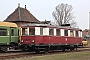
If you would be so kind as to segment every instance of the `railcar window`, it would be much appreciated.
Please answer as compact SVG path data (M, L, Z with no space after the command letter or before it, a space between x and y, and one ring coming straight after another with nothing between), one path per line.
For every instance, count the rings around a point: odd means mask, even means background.
M54 31L51 27L49 30L49 35L54 35Z
M27 35L27 28L22 28L22 35Z
M73 30L70 30L70 36L73 37L74 35Z
M35 35L35 28L29 28L29 35Z
M68 30L64 30L64 35L67 36L68 36Z
M56 29L56 35L59 36L60 36L60 29Z
M7 29L4 29L0 28L0 36L6 36L7 34Z
M43 35L43 28L41 26L40 31L40 35Z
M11 29L11 36L14 36L14 29Z
M76 33L76 37L79 37L78 32L77 30Z

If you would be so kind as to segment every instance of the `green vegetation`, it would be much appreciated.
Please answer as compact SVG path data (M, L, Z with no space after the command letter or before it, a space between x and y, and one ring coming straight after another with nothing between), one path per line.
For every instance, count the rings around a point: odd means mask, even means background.
M16 60L89 60L90 58L90 52L77 52L73 53L69 53L63 54L58 54L48 55L40 56L28 57L18 58L20 59L17 58Z

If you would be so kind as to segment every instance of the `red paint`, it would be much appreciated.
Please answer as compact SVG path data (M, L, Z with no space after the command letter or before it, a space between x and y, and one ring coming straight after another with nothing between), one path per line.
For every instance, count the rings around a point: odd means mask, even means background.
M23 43L20 44L78 44L82 43L82 39L79 37L72 37L58 36L21 36L21 40L23 40ZM36 41L33 43L32 40Z

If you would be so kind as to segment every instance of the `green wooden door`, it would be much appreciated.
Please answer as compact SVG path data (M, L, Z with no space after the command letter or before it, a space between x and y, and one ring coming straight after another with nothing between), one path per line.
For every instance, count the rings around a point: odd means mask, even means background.
M18 43L18 32L17 28L10 28L10 42Z

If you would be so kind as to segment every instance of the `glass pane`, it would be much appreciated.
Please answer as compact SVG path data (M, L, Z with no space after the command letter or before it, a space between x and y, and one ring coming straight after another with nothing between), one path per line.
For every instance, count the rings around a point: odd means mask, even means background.
M76 37L78 37L78 31L76 31Z
M67 36L68 36L68 30L64 30L64 35Z
M27 35L27 28L22 28L22 35Z
M70 36L73 37L74 35L73 31L71 29L70 31Z
M54 31L51 27L49 30L49 35L54 35Z
M56 29L56 35L59 36L60 36L60 29Z
M40 31L40 35L43 35L43 28L41 26Z
M7 34L7 29L0 28L0 36L6 36Z
M14 36L14 29L11 29L11 36Z
M35 35L35 28L29 28L29 35Z

